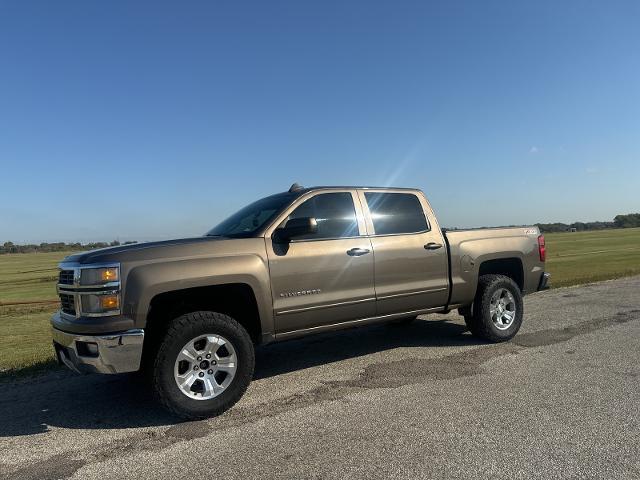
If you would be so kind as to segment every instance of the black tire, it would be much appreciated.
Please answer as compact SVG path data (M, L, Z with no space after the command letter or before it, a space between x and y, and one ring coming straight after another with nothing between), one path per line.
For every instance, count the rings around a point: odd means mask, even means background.
M491 342L501 342L509 340L516 335L521 326L523 317L523 305L522 294L516 283L508 276L491 274L480 276L477 290L472 309L471 314L464 316L465 322L472 334L475 336ZM498 328L494 322L490 313L492 296L503 289L507 290L513 298L515 311L514 317L510 324L504 329Z
M252 379L254 370L255 358L253 343L248 333L236 320L225 314L206 311L200 311L182 315L171 322L157 352L152 373L152 383L155 396L161 405L174 414L185 419L201 419L219 415L233 406L243 395ZM180 390L174 377L174 367L179 354L185 345L193 339L208 334L220 335L231 342L237 358L237 368L231 381L221 393L209 399L203 400L192 399Z

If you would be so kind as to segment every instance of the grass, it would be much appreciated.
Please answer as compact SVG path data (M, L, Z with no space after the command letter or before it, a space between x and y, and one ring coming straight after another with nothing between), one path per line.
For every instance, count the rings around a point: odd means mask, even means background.
M69 252L17 254L0 255L0 371L2 376L11 375L14 371L33 372L53 365L54 358L50 334L49 319L57 307L56 283L57 275L57 265Z
M0 305L6 305L7 303L45 301L55 301L57 297L55 287L57 276L57 264L69 253L59 252L52 253L6 254L0 256Z
M640 228L584 232L545 234L547 250L547 257L546 270L551 273L551 282L553 287L568 286L640 274Z
M49 318L58 306L55 288L58 262L69 252L0 255L0 377L35 372L54 365L49 323ZM640 274L640 228L588 232L549 234L545 235L547 246L547 261L546 268L552 275L552 287L559 287Z

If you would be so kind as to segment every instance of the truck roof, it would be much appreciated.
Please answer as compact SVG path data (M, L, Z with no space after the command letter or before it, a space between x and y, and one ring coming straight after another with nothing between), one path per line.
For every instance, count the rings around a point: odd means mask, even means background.
M387 187L373 186L358 186L354 185L326 186L320 186L304 187L294 183L288 191L291 192L305 193L310 191L326 189L330 190L333 189L337 189L341 190L346 189L361 189L365 190L369 189L382 190L391 190L418 191L422 191L417 188L397 187L385 186Z

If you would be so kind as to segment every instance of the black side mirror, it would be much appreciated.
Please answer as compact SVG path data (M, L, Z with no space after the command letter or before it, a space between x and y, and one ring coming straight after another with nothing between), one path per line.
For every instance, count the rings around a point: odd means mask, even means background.
M273 240L279 243L289 241L293 238L305 235L317 233L318 226L315 218L311 217L303 217L301 218L296 218L288 220L284 227L277 229L274 233Z

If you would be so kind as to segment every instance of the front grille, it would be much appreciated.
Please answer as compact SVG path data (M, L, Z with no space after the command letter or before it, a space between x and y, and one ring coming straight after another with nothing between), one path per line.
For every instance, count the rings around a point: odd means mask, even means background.
M59 274L59 282L57 283L64 285L73 285L74 283L74 271L72 270L61 270Z
M61 309L64 313L72 315L76 315L74 295L66 294L61 293L60 295Z

